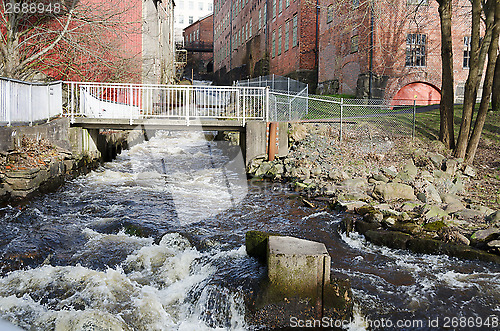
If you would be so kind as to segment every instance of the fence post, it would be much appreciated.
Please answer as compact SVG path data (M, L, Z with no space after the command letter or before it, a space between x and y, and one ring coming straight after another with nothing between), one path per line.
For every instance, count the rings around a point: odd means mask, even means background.
M246 92L245 94L245 89L242 89L242 112L243 122L243 126L245 126L245 119L246 103L245 96Z
M131 83L129 87L130 92L129 107L130 111L130 115L129 124L132 125L133 123L133 118L132 120L133 113L132 109L133 105L133 88Z
M51 95L51 85L47 85L47 113L48 111L47 118L47 123L49 123L51 115L51 101L50 103Z
M11 101L11 82L7 80L6 85L6 106L7 124L9 126L11 126L11 118L12 120L11 111L12 111L11 106L12 108Z
M74 111L75 113L74 104L74 92L75 94L74 87L75 82L71 82L71 103L70 112L71 110L70 117L71 117L70 121L73 125L74 121Z
M238 118L239 117L243 115L240 115L241 106L240 105L240 88L236 89L236 97L235 95L236 101L236 109L235 114Z
M189 115L190 117L190 108L189 110L190 102L190 87L186 87L185 91L186 95L185 101L186 103L185 107L186 121L186 125L189 126L190 124L189 119L190 121Z
M340 109L340 134L339 141L342 142L343 128L342 130L343 122L343 98L341 98Z
M413 103L413 117L412 134L412 138L413 140L415 136L416 114L416 101L414 98Z
M269 122L269 86L266 86L265 89L265 116L266 122Z
M33 124L33 106L32 95L32 91L33 85L31 84L30 83L29 94L28 100L29 104L29 112L30 120L29 125L32 126Z

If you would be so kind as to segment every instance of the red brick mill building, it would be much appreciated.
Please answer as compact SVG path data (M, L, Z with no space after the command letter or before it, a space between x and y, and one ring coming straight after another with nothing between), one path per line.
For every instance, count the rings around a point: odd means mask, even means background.
M440 44L440 27L437 1L421 0L388 0L374 1L352 0L337 1L331 0L318 0L318 7L314 0L215 0L214 35L215 70L219 77L224 76L233 79L247 78L272 73L297 78L317 88L318 93L333 94L340 93L354 95L360 98L383 98L398 103L412 102L416 95L418 104L438 103L440 99L441 73ZM453 27L454 66L456 99L460 101L467 75L470 55L470 38L471 6L469 1L457 0L454 4Z

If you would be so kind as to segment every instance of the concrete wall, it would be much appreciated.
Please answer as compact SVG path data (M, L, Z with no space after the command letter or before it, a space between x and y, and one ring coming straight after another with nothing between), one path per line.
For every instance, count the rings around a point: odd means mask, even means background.
M20 146L23 135L37 140L42 138L47 140L53 144L70 151L69 136L69 118L59 118L47 123L31 126L17 126L5 127L7 126L0 127L0 152L5 152L16 149L16 147Z

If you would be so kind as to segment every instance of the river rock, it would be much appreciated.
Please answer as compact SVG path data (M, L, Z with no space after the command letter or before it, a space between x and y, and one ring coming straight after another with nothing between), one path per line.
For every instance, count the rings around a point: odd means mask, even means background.
M345 180L348 177L346 173L342 171L335 168L330 170L328 175L329 179L333 180L337 182Z
M384 174L380 173L377 173L373 175L373 178L374 180L386 183L390 181L389 180Z
M429 153L428 156L433 165L438 169L441 169L443 162L445 159L446 158L442 155L438 153Z
M407 243L412 237L405 233L395 231L379 230L369 230L365 232L365 237L371 242L377 245L381 245L396 249L405 249Z
M426 219L438 218L440 219L445 217L448 216L448 213L439 207L435 205L432 205L424 215Z
M384 175L388 176L389 178L393 178L397 176L398 173L396 167L392 166L388 167L386 167L381 169Z
M391 182L387 183L382 184L382 183L376 185L373 192L375 196L384 200L385 201L389 201L401 199L404 200L414 200L416 199L413 188L411 186L404 184Z
M275 163L267 172L267 175L274 178L276 177L280 177L283 175L284 171L283 165L279 163Z
M354 211L364 206L369 205L365 202L363 201L347 201L337 200L333 206L334 209L341 211L350 211L348 212Z
M452 194L447 194L443 196L443 201L446 205L444 210L448 213L454 213L459 211L465 209L465 207L458 197Z
M445 171L451 176L455 176L459 164L456 159L447 159L445 162Z
M367 181L366 179L361 177L356 177L358 178L348 179L346 180L341 183L341 185L345 187L346 190L350 192L359 190L367 185Z
M433 184L429 184L425 189L425 201L423 202L430 203L436 203L440 204L442 201L438 191L434 185Z
M466 220L470 220L483 218L484 216L480 211L474 210L465 208L467 209L463 209L452 214L455 216L455 217Z
M476 172L472 166L468 165L467 164L463 170L463 174L469 177L473 177L472 178L476 176Z
M371 212L367 213L363 216L363 220L369 223L375 223L379 224L382 222L383 218L383 214L379 212L373 211L375 212Z
M493 223L496 226L500 226L500 210L495 212L494 212L490 214L486 217L486 219L489 223Z
M270 162L262 162L255 172L255 176L258 177L262 177L270 170L272 166Z
M500 228L492 227L486 229L477 231L471 236L471 241L475 244L479 244L495 240L500 237Z
M400 179L401 181L406 183L410 183L414 181L417 175L417 167L414 165L412 160L411 160L406 163L401 171L397 174L396 178Z

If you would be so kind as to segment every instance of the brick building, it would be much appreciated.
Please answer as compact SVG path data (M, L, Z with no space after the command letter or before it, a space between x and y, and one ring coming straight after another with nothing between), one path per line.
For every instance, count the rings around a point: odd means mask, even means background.
M215 81L220 84L231 84L234 80L265 75L271 73L291 77L309 83L311 87L315 88L317 80L317 50L318 41L317 36L318 24L316 7L315 3L308 0L214 0L214 61Z
M438 103L440 99L441 73L441 64L440 25L437 1L421 0L387 0L362 2L355 0L336 1L332 0L321 0L318 90L324 93L342 93L354 95L361 98L365 97L392 99L394 103L405 103L412 102L416 95L418 104ZM470 53L470 2L463 0L456 0L452 22L455 88L458 100L463 92L463 87L467 78Z
M213 13L200 19L184 29L184 49L188 51L186 73L189 78L191 75L191 70L193 70L194 79L210 79L210 75L213 71Z

